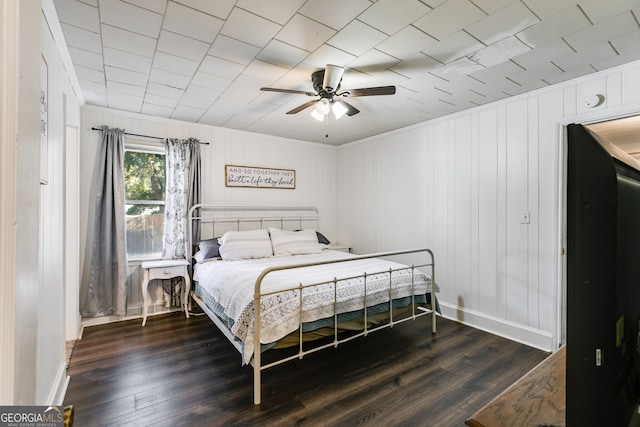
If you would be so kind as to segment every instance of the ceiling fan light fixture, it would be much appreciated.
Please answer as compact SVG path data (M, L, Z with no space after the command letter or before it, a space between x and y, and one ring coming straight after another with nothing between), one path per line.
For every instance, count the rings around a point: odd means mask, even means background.
M344 69L338 66L328 64L325 69L323 83L323 87L327 92L332 93L338 90L344 71Z
M320 113L315 109L311 111L311 117L321 122L324 121L325 115L324 115Z
M334 101L332 104L332 110L336 119L338 119L342 117L348 110L348 109L345 105L338 101Z
M315 109L319 114L326 115L330 112L331 108L329 99L325 98L321 98L316 104Z

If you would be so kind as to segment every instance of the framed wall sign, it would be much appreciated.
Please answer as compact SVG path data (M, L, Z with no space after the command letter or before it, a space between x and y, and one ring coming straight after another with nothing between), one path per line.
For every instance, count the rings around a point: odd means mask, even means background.
M295 189L295 170L267 168L263 168L247 166L233 165L225 165L225 186L230 187L263 188L288 189Z

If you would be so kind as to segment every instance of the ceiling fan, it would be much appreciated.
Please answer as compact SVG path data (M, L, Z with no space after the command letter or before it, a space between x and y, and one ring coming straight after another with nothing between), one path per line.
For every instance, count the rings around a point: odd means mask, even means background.
M341 98L347 97L389 95L395 94L396 90L395 86L385 86L366 88L352 89L339 92L342 78L344 72L344 68L339 66L328 64L323 70L319 70L312 73L311 79L315 92L297 90L262 87L261 91L267 91L300 94L318 98L307 102L287 112L287 114L295 114L315 104L315 108L311 114L317 120L322 121L332 110L337 119L344 115L351 116L359 113L359 110Z

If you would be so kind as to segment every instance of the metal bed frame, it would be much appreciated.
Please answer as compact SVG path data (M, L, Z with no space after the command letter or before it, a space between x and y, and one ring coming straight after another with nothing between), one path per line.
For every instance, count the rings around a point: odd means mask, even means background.
M362 336L366 336L371 332L392 327L397 324L427 315L431 315L432 333L436 333L435 264L433 252L428 247L355 256L353 258L268 267L257 278L254 289L254 357L250 363L253 367L254 385L254 404L261 404L261 374L264 370L295 359L301 359L306 355L330 347L334 347ZM188 221L189 239L187 255L190 260L194 245L193 238L194 224L211 224L211 238L222 236L216 234L216 224L225 230L244 230L269 227L279 223L281 229L302 229L305 223L315 223L310 227L317 228L319 218L316 208L248 207L222 207L199 204L190 208ZM393 304L389 304L389 321L369 328L367 320L368 312L366 301L367 296L366 287L367 276L382 273L389 273L389 302L392 298L391 275L393 271L411 269L412 289L414 271L419 268L430 268L431 285L430 298L430 308L415 305L415 291L411 295L411 314L394 320ZM255 310L260 304L261 298L272 294L295 290L299 291L299 305L298 352L264 365L262 363L260 332L260 310ZM423 263L393 270L379 271L317 283L300 284L293 288L271 292L262 293L261 285L267 275L273 272L322 265L328 265L372 258L386 258L395 256L420 254L428 258ZM302 315L302 289L326 283L333 283L334 301L333 341L307 349L303 348ZM339 337L337 306L337 282L360 277L364 278L364 322L362 331ZM198 297L192 294L191 296L237 349L242 353L242 345L221 319ZM267 215L254 215L259 212ZM299 215L285 215L295 213Z

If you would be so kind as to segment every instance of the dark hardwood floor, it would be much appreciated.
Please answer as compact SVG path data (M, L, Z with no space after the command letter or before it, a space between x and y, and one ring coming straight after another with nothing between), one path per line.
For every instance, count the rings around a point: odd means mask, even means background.
M71 378L64 405L75 405L75 427L96 426L316 426L462 426L467 418L545 358L547 353L444 319L438 318L438 334L430 333L430 321L426 317L360 338L334 349L327 349L263 372L262 405L253 405L252 369L241 365L240 354L205 315L186 319L181 312L150 317L143 328L140 319L86 328L74 348L68 370Z

